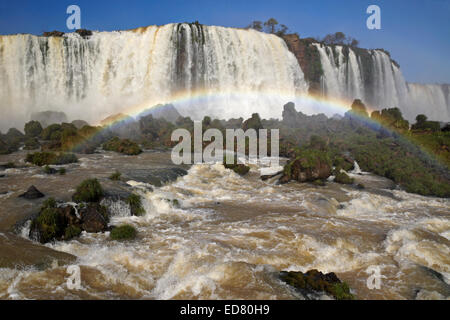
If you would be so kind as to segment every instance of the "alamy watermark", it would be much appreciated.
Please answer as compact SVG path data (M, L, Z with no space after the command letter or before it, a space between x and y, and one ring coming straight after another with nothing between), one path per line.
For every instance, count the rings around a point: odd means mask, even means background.
M268 158L268 145L269 131L266 129L254 130L256 129L249 129L245 131L241 129L226 129L224 138L222 131L215 129L208 129L203 134L202 121L194 121L194 127L193 138L191 132L186 129L182 128L177 129L172 132L171 139L174 142L179 142L172 150L171 158L173 163L178 165L183 164L192 164L226 162L226 164L237 164L236 161L243 164L250 163L255 163L259 160L266 160L270 163L270 167L279 167L279 129L270 129L270 158ZM242 157L231 157L226 154L227 150L234 151ZM203 149L204 142L209 144Z
M81 288L81 270L79 266L75 265L72 265L67 268L66 272L71 276L67 278L67 282L66 282L68 290L80 290Z
M66 25L69 30L76 30L81 29L81 10L79 6L77 5L71 5L67 7L66 13L70 15L67 19L66 21Z
M380 30L381 28L381 10L379 6L377 5L370 5L367 9L366 13L371 15L367 18L366 24L368 29L371 30Z

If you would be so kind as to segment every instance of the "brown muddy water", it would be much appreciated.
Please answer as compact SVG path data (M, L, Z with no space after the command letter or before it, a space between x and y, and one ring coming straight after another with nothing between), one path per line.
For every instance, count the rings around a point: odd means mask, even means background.
M450 199L425 198L395 189L390 181L368 174L352 176L367 187L362 190L329 182L326 187L294 183L280 186L271 181L260 181L259 166L252 165L250 174L242 178L221 165L195 165L188 169L188 174L152 191L131 173L170 167L170 153L146 152L134 158L110 153L79 155L79 163L65 166L67 175L43 175L41 168L26 166L23 160L25 152L0 157L0 163L14 161L20 168L1 171L0 194L0 299L300 299L304 298L278 279L280 270L301 271L317 269L323 272L334 272L351 287L358 299L449 299L450 292ZM112 213L111 225L132 224L138 229L138 238L130 242L109 241L109 233L83 234L79 239L42 246L27 239L27 223L14 234L14 224L37 211L42 200L30 201L16 198L33 184L47 196L68 202L77 184L89 177L97 177L106 188L134 190L144 196L146 216L132 217L126 204L119 201L108 204ZM67 265L79 265L81 272L81 287L78 291L67 286ZM380 289L368 289L369 267L378 267L381 273ZM124 173L124 182L116 183L106 178L117 169Z

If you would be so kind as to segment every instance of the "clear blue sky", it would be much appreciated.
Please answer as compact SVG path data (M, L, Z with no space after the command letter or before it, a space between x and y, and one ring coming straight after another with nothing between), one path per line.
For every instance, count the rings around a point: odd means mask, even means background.
M192 22L196 20L204 24L237 27L244 27L254 20L266 20L272 16L304 37L320 36L337 31L341 31L360 40L362 47L373 48L384 48L392 53L393 58L399 62L408 81L419 82L450 82L450 0L287 0L218 0L109 0L0 0L0 34L27 33L40 34L44 31L57 30L66 31L66 7L71 4L79 5L82 12L82 28L94 30L119 30L155 24L159 25L174 22ZM366 9L371 4L380 5L382 12L382 30L372 32L366 28Z

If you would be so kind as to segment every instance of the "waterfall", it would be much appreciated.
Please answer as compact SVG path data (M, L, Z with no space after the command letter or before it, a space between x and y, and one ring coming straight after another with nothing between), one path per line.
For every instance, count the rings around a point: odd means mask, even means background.
M424 85L407 83L402 74L399 67L393 62L389 54L382 50L365 50L359 49L357 53L354 48L339 46L327 46L317 43L313 43L319 52L323 73L323 94L329 97L351 101L355 99L360 99L374 109L378 109L398 107L402 112L405 118L413 123L417 114L426 114L431 120L442 121L450 121L450 91L448 85Z
M94 123L110 115L121 112L125 113L135 105L150 107L156 104L174 102L182 114L197 118L207 114L224 118L241 116L248 117L254 112L259 112L262 117L281 117L282 107L290 97L307 91L308 87L297 61L281 38L255 31L193 24L172 24L159 27L153 26L128 31L112 32L95 32L87 40L76 34L67 34L62 37L41 37L29 35L0 36L0 109L9 116L0 118L0 128L5 129L14 125L20 128L33 112L48 110L64 111L71 120L80 118Z

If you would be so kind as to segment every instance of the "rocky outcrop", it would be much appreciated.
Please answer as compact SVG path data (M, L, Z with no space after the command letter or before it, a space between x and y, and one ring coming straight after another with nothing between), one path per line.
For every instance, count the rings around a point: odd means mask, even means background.
M81 29L77 29L75 32L79 35L84 38L88 38L88 37L92 36L93 32L91 30Z
M150 184L156 187L160 187L165 184L176 180L182 176L187 175L187 170L177 167L168 167L166 168L138 169L130 170L125 170L124 174L131 180L133 180Z
M305 273L299 272L286 272L284 271L280 273L280 279L297 290L307 299L320 298L320 294L324 293L338 300L351 300L355 299L354 295L350 293L350 289L346 283L341 281L334 273L323 274L323 273L316 270L311 270Z
M332 171L331 166L331 162L326 152L312 149L307 149L300 152L298 156L287 164L284 169L283 177L280 179L280 183L286 183L292 180L295 180L299 182L313 182L317 180L327 180L331 175Z
M152 115L154 119L164 119L169 122L174 123L182 116L172 104L167 104L169 105L158 105L152 108L142 111L137 118L138 119L145 117L149 115Z
M310 85L309 92L312 94L321 92L320 83L321 76L323 75L322 64L321 65L320 55L316 47L311 44L318 42L316 40L311 38L302 39L301 40L297 34L290 34L288 35L284 35L283 37L290 51L295 55L304 74L306 79Z
M106 208L96 203L94 204L89 204L85 207L80 210L80 214L82 222L81 225L82 229L89 233L95 233L102 232L107 230L108 222L108 216Z
M54 30L56 31L44 32L42 36L45 37L61 37L66 33L59 31L58 31Z
M342 172L338 172L335 177L334 182L342 184L347 184L349 185L354 183L354 179L349 177L345 172L341 171Z
M19 197L24 198L28 200L32 200L42 198L46 196L38 190L35 186L31 186L27 191L19 196Z
M64 123L68 122L67 116L64 112L50 111L43 111L45 112L41 112L33 113L31 116L31 120L37 121L41 123L42 127L45 128L51 125L52 124Z
M70 240L80 235L84 231L91 233L103 232L108 230L108 213L106 208L97 203L91 203L86 205L82 204L74 206L70 205L58 205L54 199L51 198L45 201L38 214L33 216L30 228L29 237L34 240L44 244L56 240Z

